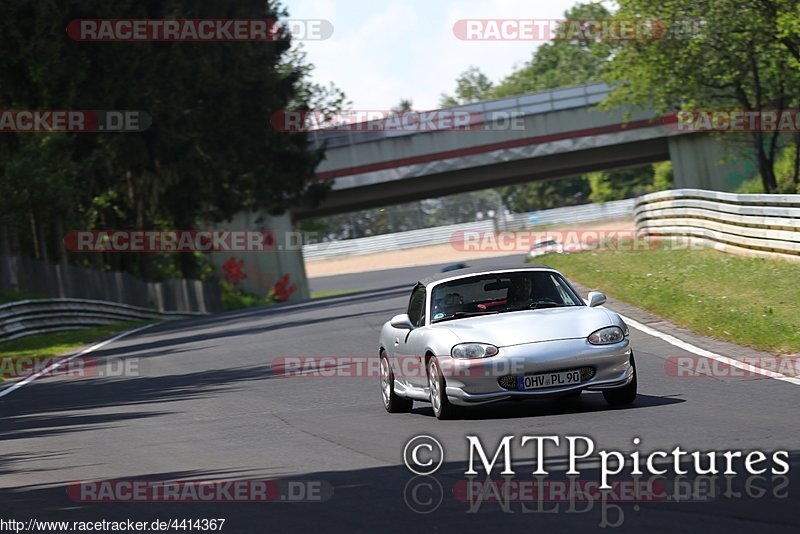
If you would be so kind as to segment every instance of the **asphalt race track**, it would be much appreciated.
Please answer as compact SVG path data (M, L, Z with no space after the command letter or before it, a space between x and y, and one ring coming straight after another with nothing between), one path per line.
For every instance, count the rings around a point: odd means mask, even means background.
M355 294L160 325L115 342L90 355L99 363L126 360L137 364L131 376L82 378L45 376L0 399L0 502L6 516L20 520L166 520L186 518L226 518L223 532L578 532L591 530L651 532L799 532L800 419L797 415L799 386L770 379L675 377L665 371L665 359L686 353L658 338L631 330L639 372L639 398L633 407L610 409L599 393L586 393L579 399L499 404L471 409L463 420L438 421L425 403L416 403L413 413L389 415L382 407L377 377L286 377L270 365L275 358L289 356L376 356L378 329L392 315L403 310L412 279L437 267L417 267L313 280L313 290L364 288ZM465 435L478 435L492 452L502 436L513 435L517 479L529 485L534 464L532 449L519 447L519 436L578 435L593 437L598 448L623 451L671 450L677 445L689 451L789 450L791 469L788 475L668 476L658 480L660 498L600 500L553 498L537 503L466 502L464 494L468 447ZM77 480L277 480L282 486L320 490L313 502L238 502L100 502L78 499L67 489ZM409 439L424 433L438 438L445 452L443 465L433 477L415 477L403 463L403 449ZM598 481L597 468L587 465L579 479ZM564 452L554 451L547 461L558 466ZM549 479L563 482L567 477L553 468Z

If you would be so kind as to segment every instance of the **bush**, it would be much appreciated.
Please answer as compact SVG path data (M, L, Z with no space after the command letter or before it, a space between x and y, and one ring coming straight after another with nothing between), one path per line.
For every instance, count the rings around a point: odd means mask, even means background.
M275 299L270 295L261 297L244 292L238 289L231 283L225 280L220 280L220 285L223 309L227 311L245 308L270 305L275 303Z

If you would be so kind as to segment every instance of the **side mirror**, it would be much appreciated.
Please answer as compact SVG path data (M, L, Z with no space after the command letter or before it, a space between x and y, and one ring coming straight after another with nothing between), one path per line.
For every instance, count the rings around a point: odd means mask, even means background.
M403 330L413 330L414 326L411 321L409 316L405 313L394 316L391 320L390 323L392 327Z
M588 307L594 307L599 306L605 303L607 299L603 293L594 291L588 293Z

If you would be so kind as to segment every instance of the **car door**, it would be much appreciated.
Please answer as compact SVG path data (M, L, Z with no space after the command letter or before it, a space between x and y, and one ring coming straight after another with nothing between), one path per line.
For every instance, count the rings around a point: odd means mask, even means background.
M419 283L412 291L409 301L407 312L414 327L411 331L394 329L394 349L395 359L394 366L396 379L415 386L425 385L426 381L424 373L424 368L420 362L419 346L423 341L423 329L425 321L426 288Z

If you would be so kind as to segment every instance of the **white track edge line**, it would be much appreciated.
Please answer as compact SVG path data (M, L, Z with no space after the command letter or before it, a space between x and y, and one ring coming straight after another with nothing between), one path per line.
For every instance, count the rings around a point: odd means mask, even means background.
M120 333L108 339L91 346L75 354L60 359L46 367L42 370L26 377L22 380L0 390L0 399L27 384L35 380L41 376L54 370L76 358L97 350L113 342L156 325L157 323L153 323Z
M790 377L776 372L763 369L736 359L723 356L701 348L684 341L673 336L662 332L625 316L619 314L625 323L634 328L644 333L658 338L670 344L697 355L718 361L733 367L752 373L756 373L774 379L783 381L797 385L800 385L800 378Z

